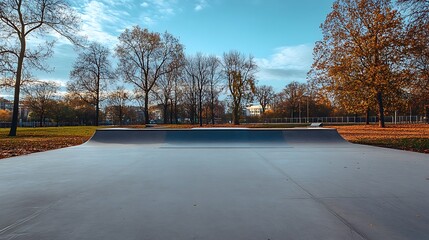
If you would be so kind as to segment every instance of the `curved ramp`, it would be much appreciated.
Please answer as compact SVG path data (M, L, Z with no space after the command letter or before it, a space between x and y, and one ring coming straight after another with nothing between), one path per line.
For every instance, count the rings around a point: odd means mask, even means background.
M303 144L307 143L316 144L320 144L347 143L338 133L336 129L251 129L214 129L182 129L178 130L156 129L146 129L142 130L130 129L98 129L88 143L125 144L162 144L171 145L194 144L214 145L223 144L233 145L238 144L260 145L275 144Z

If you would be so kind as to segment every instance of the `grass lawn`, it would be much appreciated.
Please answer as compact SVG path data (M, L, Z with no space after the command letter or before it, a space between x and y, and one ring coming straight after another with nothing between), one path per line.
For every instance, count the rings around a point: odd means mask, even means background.
M98 127L88 126L81 126L77 127L60 127L38 128L18 128L17 137L7 137L9 129L4 128L0 128L0 159L15 156L78 145L87 141L93 134ZM389 125L385 128L381 129L374 125L367 126L363 125L331 126L327 127L336 128L341 135L348 141L355 143L379 146L419 152L425 153L429 153L429 124L416 124L414 125ZM272 124L253 124L251 125L241 125L238 127L248 127L253 128L257 127L272 128L280 128L299 127L304 125ZM161 125L161 127L170 128L187 128L198 127L195 125ZM230 127L233 125L217 125L217 127Z

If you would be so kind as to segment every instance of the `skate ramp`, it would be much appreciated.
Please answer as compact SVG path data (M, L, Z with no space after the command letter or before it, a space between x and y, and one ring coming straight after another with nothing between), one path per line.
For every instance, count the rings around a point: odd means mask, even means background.
M0 160L0 240L69 239L93 240L141 239L160 240L171 239L184 240L195 239L208 240L231 239L237 240L286 239L331 239L352 240L387 239L391 240L414 239L429 239L429 155L346 143L334 129L284 129L280 130L246 129L152 130L99 130L88 143L74 147Z
M183 145L230 146L244 145L255 146L283 145L296 144L343 144L347 142L338 134L337 129L324 129L320 128L314 129L301 128L297 129L232 129L219 129L214 128L210 129L183 129L179 130L157 129L145 129L141 130L129 129L99 129L90 140L87 144L92 144L96 143L100 144L155 144L168 146L173 145Z

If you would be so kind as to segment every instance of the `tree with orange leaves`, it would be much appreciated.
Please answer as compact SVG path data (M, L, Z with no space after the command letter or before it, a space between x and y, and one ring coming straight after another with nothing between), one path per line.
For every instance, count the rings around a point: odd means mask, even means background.
M1 109L0 110L0 122L9 122L11 119L11 112L7 110Z
M380 127L385 127L384 117L386 103L393 103L403 95L407 80L402 76L404 59L403 25L401 16L392 6L390 0L336 0L333 5L333 9L321 26L323 33L323 40L316 43L314 54L312 81L321 88L331 93L338 100L349 106L371 107L376 103Z

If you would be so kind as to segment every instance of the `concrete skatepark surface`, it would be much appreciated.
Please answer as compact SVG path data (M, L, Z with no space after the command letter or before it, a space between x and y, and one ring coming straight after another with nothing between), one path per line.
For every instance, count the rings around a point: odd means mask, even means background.
M334 129L296 129L274 130L219 129L185 130L112 130L98 130L90 141L80 146L0 160L0 239L185 239L272 239L429 239L429 155L353 144L342 139Z

